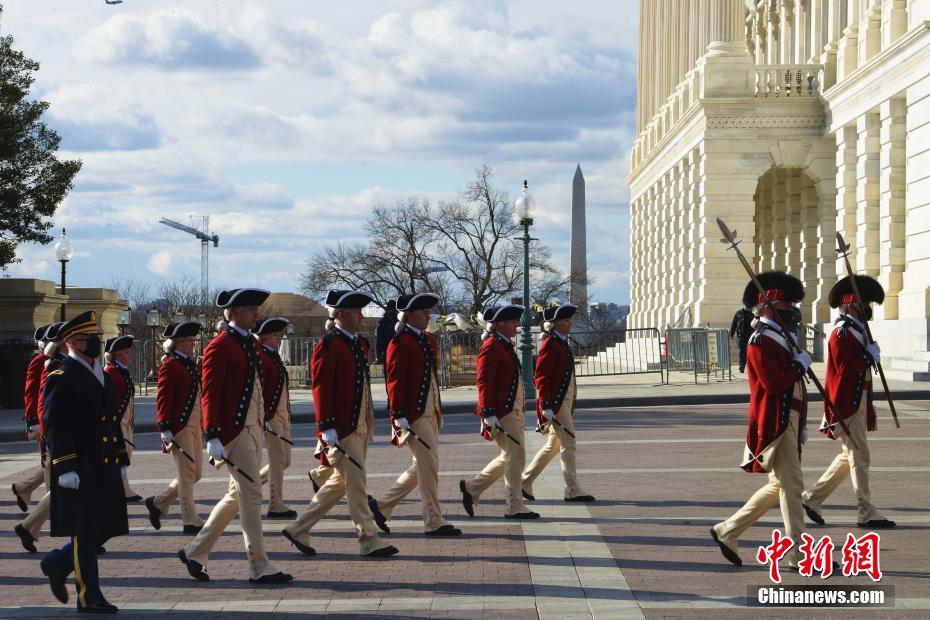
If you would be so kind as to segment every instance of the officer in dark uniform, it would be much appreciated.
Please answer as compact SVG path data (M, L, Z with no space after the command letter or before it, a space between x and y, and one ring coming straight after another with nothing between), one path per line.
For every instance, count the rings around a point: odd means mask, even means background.
M48 374L43 397L44 430L51 470L51 536L71 538L62 548L48 553L41 562L41 569L48 578L53 594L62 604L68 601L66 578L74 570L78 597L78 612L101 613L117 613L117 608L105 599L99 587L96 549L110 538L128 533L127 511L121 473L130 463L117 414L113 383L98 361L101 351L100 332L94 312L85 312L67 322L60 328L59 337L69 352L59 368Z

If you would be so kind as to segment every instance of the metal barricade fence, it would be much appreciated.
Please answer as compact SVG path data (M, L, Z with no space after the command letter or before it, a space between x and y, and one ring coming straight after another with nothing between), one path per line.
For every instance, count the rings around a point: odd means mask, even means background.
M676 328L666 330L665 334L666 364L668 371L693 372L696 384L699 376L703 374L709 383L711 375L722 379L732 379L731 368L731 352L728 329L696 328Z

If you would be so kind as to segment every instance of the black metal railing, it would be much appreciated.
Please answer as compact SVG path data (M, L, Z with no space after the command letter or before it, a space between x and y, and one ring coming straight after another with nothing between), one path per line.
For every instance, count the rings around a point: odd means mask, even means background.
M665 350L666 366L669 372L693 372L696 384L700 375L704 375L709 383L711 376L722 379L731 379L731 352L728 330L707 328L680 328L665 330Z

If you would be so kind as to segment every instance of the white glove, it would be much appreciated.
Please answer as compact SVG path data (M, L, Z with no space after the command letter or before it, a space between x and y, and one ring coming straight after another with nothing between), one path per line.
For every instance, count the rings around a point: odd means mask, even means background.
M800 440L802 444L806 444L806 443L808 439L808 432L806 427L801 428L801 435Z
M812 362L812 358L810 354L806 351L801 351L794 355L792 359L803 367L804 372L806 373L810 366Z
M27 428L27 438L31 440L37 438L39 430L37 426L29 425Z
M68 472L59 476L58 483L60 487L75 490L79 489L80 480L77 472Z
M171 443L173 440L173 434L170 429L160 432L161 438L164 443Z
M264 426L265 431L270 432L272 432L273 431L270 421L265 421Z
M210 457L221 460L226 458L226 452L219 438L214 438L207 441L207 452Z
M880 348L878 344L873 342L869 344L865 347L866 352L872 359L875 364L879 364L881 357L880 352Z
M126 466L122 466L120 469L120 474L123 481L127 481L128 479L128 470Z
M394 419L394 423L399 429L406 430L410 430L410 425L406 417L400 417Z
M542 413L543 417L547 420L552 421L555 417L555 413L550 409L544 409Z
M484 422L486 427L491 427L492 431L496 431L499 425L499 421L497 416L488 416L484 418Z
M339 445L339 440L337 431L334 429L327 429L322 432L322 437L328 446L334 446Z

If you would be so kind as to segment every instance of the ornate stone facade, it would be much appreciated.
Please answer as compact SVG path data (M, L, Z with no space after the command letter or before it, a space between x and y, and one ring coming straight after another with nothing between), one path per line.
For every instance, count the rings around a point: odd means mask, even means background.
M735 258L721 242L715 219L722 216L743 241L741 247L758 269L787 269L805 281L804 319L822 328L833 319L825 296L844 269L835 252L838 229L852 246L854 267L879 279L888 293L885 305L877 308L873 331L882 344L886 375L930 380L930 80L930 0L641 0L637 124L638 135L631 154L631 327L667 326L691 309L695 323L728 326L747 278Z

